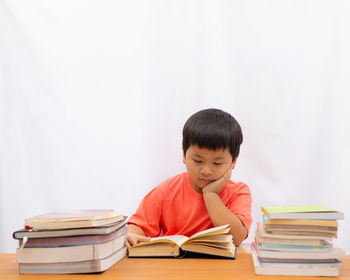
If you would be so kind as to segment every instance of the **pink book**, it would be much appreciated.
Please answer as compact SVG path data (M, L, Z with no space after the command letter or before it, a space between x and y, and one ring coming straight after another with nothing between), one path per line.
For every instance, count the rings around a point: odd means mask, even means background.
M46 220L53 221L68 221L75 220L73 221L80 220L89 220L102 219L107 217L108 216L113 214L113 210L111 209L103 209L99 210L81 210L59 211L51 212L31 217L26 219L27 222L36 221L42 221Z
M119 221L123 219L123 214L113 214L113 210L109 209L103 209L101 210L86 210L64 211L52 212L32 217L25 220L25 227L28 229L32 228L39 229L48 229L71 228L92 227L97 226L101 226L114 223Z

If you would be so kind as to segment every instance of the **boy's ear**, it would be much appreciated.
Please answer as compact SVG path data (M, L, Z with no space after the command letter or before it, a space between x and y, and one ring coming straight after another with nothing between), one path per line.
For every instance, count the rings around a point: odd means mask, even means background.
M183 151L183 160L182 160L185 165L186 163L185 153Z
M232 165L232 171L235 167L236 163L238 156L237 156L233 162Z

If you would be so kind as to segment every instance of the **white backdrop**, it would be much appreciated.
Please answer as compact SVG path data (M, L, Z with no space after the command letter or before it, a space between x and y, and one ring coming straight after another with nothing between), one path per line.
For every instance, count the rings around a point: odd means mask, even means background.
M182 163L181 138L182 126L189 116L200 109L215 107L228 111L241 123L244 140L232 180L246 182L252 190L254 220L248 241L253 238L256 220L261 219L259 205L276 205L321 204L344 212L346 217L340 224L338 244L350 253L350 207L349 203L350 131L350 79L350 1L259 1L191 1L187 0L169 1L89 1L1 0L0 5L0 252L14 252L17 244L12 238L12 232L22 227L26 217L53 210L107 208L130 215L134 212L142 197L152 188L167 178L185 170Z

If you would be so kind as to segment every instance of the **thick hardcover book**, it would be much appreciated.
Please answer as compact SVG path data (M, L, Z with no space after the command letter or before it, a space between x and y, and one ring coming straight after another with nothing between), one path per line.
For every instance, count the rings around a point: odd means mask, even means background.
M336 259L325 262L303 262L302 260L298 260L289 262L264 262L258 255L253 246L252 245L251 251L251 255L254 267L254 272L258 275L274 275L297 276L339 276L339 268L342 264L342 262Z
M189 237L178 235L168 236L153 238L149 241L136 244L129 249L129 257L182 257L184 252L192 252L216 256L230 258L234 259L236 254L236 248L232 241L232 236L227 234L229 231L228 225L224 225L199 232Z
M126 248L122 247L111 255L105 258L97 260L86 261L78 262L72 262L50 263L19 263L19 272L23 274L64 274L87 273L96 273L105 271L118 262L126 255Z
M21 248L17 249L17 263L47 263L70 262L89 261L94 260L103 259L111 255L124 246L125 239L125 235L124 235L112 240L104 243L88 245L70 246L65 247L37 248Z

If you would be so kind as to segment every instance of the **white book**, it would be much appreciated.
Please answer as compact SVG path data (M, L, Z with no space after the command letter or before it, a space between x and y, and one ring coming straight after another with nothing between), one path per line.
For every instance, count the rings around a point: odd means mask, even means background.
M53 263L33 263L19 263L19 272L22 274L61 274L84 273L93 273L105 271L118 262L126 256L126 248L122 247L112 255L106 258L98 260L79 262Z
M266 258L293 259L312 259L316 260L329 259L336 259L345 257L345 251L340 248L336 247L331 250L332 251L326 252L309 252L287 251L279 251L263 250L259 249L258 252L258 256L261 258Z
M17 249L17 263L47 263L70 262L74 262L96 260L105 258L111 255L124 246L125 235L122 236L108 242L97 244L88 245L72 246L65 247L37 248L21 248Z
M272 275L295 276L339 276L339 267L343 263L339 262L327 264L323 263L317 264L290 263L264 263L260 262L253 247L252 247L251 254L252 259L254 266L254 270L255 274L260 275Z
M318 235L303 235L283 234L276 234L268 233L262 226L261 231L256 234L260 237L258 238L264 237L262 238L279 239L299 240L326 240L330 242L332 242L333 238L325 235L324 236Z
M304 246L325 246L325 244L331 243L326 240L320 239L283 239L275 238L263 237L259 237L258 242L259 240L259 244L270 245L294 245L299 246L297 245Z
M280 213L273 213L268 217L271 219L310 219L327 220L331 220L344 219L344 213L335 211L333 212L308 212Z
M279 245L273 244L264 244L258 243L257 246L258 249L261 250L277 251L292 252L331 252L333 249L332 244L329 243L322 246L315 246L295 245L285 245L277 244Z

